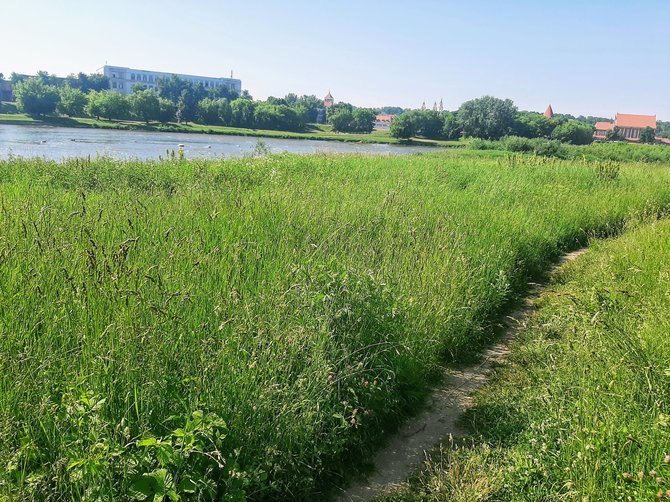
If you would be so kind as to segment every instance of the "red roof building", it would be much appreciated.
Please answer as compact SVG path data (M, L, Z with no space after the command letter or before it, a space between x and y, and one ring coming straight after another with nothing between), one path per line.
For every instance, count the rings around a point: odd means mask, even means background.
M649 127L656 130L656 115L646 115L624 114L617 113L613 122L596 122L595 129L594 138L602 140L607 139L607 132L613 130L615 127L619 129L624 139L631 141L639 141L640 135L643 129Z
M391 114L377 114L375 120L375 129L388 129L393 121L397 115Z
M550 104L545 111L544 114L544 116L548 118L552 118L554 115L553 109L552 108Z

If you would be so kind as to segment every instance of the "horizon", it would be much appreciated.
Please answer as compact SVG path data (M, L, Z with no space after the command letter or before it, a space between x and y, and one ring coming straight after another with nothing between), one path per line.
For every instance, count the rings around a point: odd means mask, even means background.
M618 113L655 115L658 120L670 121L670 99L662 93L670 87L670 65L663 64L663 46L670 17L670 4L657 0L645 0L634 5L620 1L595 0L585 6L574 0L547 7L528 0L518 0L503 6L489 0L477 0L465 5L425 0L409 9L404 5L373 0L361 6L347 0L332 11L329 3L300 0L281 5L258 2L243 5L203 0L187 9L175 0L134 5L128 0L117 0L114 9L74 0L64 7L44 0L35 0L30 9L41 14L31 21L28 37L23 22L4 27L7 40L22 40L0 59L0 71L8 78L11 72L33 74L41 70L64 77L71 73L93 73L106 64L174 73L228 77L232 71L254 98L281 97L290 92L323 97L330 90L336 100L373 108L392 106L416 109L425 101L427 109L442 99L446 110L455 110L465 101L486 95L512 99L520 110L543 112L550 104L555 113L612 118ZM3 10L7 19L25 19L25 5L18 0L9 0ZM173 23L178 12L179 26Z

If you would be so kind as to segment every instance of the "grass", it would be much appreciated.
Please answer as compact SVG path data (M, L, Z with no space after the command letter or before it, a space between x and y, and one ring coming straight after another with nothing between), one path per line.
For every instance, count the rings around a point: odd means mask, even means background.
M41 500L170 497L213 499L232 498L310 500L341 484L343 476L364 467L369 452L398 422L419 407L427 385L445 361L465 361L492 337L494 321L561 252L585 242L589 236L617 233L629 219L661 216L670 205L669 166L623 165L612 175L604 175L598 164L531 157L509 158L453 151L404 157L344 156L277 156L220 161L119 162L107 159L55 161L15 159L0 162L0 498Z
M579 160L583 159L622 162L670 163L670 148L666 145L652 145L628 142L617 142L613 143L597 142L581 146L562 143L558 141L541 138L530 139L511 136L498 141L490 141L475 139L466 140L467 147L476 150L505 151L527 153L533 153L537 155L565 159Z
M670 500L670 295L670 261L667 250L670 245L670 221L666 220L638 228L617 239L594 243L590 251L557 277L551 289L544 296L539 309L512 351L510 364L499 372L492 384L477 396L474 408L464 418L476 439L466 447L438 452L423 472L413 478L408 486L383 500L456 500L456 493L469 493L468 500Z
M172 132L229 135L294 139L367 143L399 144L427 146L460 147L461 143L457 141L430 140L422 138L413 138L409 140L401 140L391 137L388 131L374 131L370 134L336 133L328 126L311 124L306 132L298 132L251 129L211 125L170 123L166 124L153 123L147 124L143 122L128 120L118 120L110 121L91 118L75 118L46 116L39 118L21 114L0 114L0 125L4 124L19 125L29 123L33 125L54 125L64 127L88 127L108 129L137 130L159 132Z

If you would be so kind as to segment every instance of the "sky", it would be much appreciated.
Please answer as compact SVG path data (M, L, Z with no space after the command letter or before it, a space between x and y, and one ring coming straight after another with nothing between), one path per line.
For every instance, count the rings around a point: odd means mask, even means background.
M330 90L336 100L369 107L396 106L415 108L443 100L445 109L454 110L464 101L485 95L512 99L521 110L544 111L549 103L557 113L611 117L618 113L656 114L658 119L670 121L670 0L343 0L339 1L305 0L117 0L109 1L73 0L0 0L0 72L32 74L41 69L61 76L71 73L94 72L105 64L160 71L211 76L230 76L231 69L256 100L293 93L323 96Z

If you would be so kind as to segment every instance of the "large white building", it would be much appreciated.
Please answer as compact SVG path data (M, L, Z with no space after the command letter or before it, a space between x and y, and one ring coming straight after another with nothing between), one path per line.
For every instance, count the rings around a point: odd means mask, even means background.
M117 91L125 95L131 94L133 85L140 84L151 90L156 90L157 80L162 77L170 79L174 74L181 79L190 81L194 83L200 83L207 89L211 87L226 86L240 95L242 90L241 85L241 80L230 78L210 77L153 71L106 65L103 68L103 74L109 79L110 85L110 89Z

